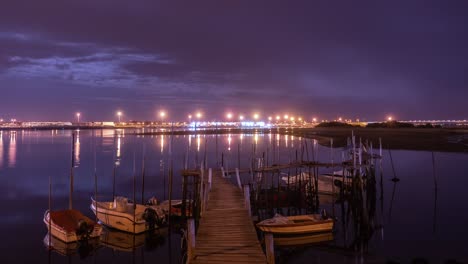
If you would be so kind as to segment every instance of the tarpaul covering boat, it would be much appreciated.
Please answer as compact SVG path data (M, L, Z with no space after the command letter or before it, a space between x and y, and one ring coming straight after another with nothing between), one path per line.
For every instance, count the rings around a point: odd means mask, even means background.
M161 211L158 212L157 208L152 208L149 206L138 204L130 203L126 197L115 197L114 202L102 202L92 199L91 210L96 214L98 219L105 225L126 232L137 234L157 228L164 222L164 213Z
M55 237L66 243L69 243L90 238L99 237L102 231L102 226L97 223L89 218L85 216L77 210L71 209L69 210L50 211L48 210L45 212L43 220L53 237Z
M273 218L267 219L256 224L256 226L262 231L267 233L280 234L302 234L322 232L330 232L333 228L333 219L325 219L319 214L302 215L292 216L283 216L277 213Z

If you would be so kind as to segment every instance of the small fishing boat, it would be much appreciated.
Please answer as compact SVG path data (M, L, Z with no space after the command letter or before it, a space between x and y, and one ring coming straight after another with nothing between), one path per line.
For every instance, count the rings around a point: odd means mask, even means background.
M89 218L85 216L77 210L73 209L63 210L53 211L47 210L44 215L43 220L46 225L52 236L57 238L67 243L75 242L81 240L85 240L91 238L100 237L102 230L102 226Z
M277 213L273 218L267 219L256 224L256 226L262 231L267 233L271 233L280 235L289 234L304 234L322 232L328 232L332 231L334 223L332 219L324 217L319 214L302 215L292 216L283 216Z
M155 209L156 210L162 210L167 217L169 214L169 200L166 200L160 203L158 202L156 198L153 197L148 200L147 204L149 204L151 208ZM183 201L181 200L171 200L171 211L170 209L171 216L181 217L182 215L182 205ZM192 200L186 200L186 210L185 208L186 214L184 214L188 217L192 217L192 211L191 213L190 209L192 205Z
M335 171L337 172L322 174L318 175L318 194L339 194L340 190L343 185L343 180L342 171ZM301 174L289 177L289 185L296 186L300 184L302 186L308 191L310 185L313 189L315 185L314 181L314 177L309 177L309 173L303 172ZM280 178L283 182L282 186L288 183L288 176L284 176ZM350 185L346 181L345 185Z
M110 202L103 202L92 200L91 209L96 215L100 222L109 227L134 234L144 233L143 232L157 228L164 222L164 214L163 212L149 206L138 204L130 203L126 197L115 197L114 201Z
M172 200L171 203L171 208L170 213L171 211L171 216L175 216L180 217L182 216L182 200ZM190 209L192 204L191 201L187 200L186 203L186 207L185 211L186 211L185 215L188 217L192 217L192 213ZM166 212L168 212L169 205L169 201L164 201L159 205L162 206L165 208Z

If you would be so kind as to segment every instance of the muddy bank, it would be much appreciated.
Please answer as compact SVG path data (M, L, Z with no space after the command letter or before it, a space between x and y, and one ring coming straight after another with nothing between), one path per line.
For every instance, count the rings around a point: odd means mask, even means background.
M184 130L171 132L175 135L204 134L237 134L242 133L246 134L255 133L277 133L315 139L322 145L329 146L331 137L334 142L334 147L340 147L346 145L347 139L353 131L359 141L359 139L372 141L375 148L378 147L380 137L384 148L397 149L434 151L451 152L468 152L468 129L456 129L434 128L430 129L418 128L364 128L354 127L352 128L282 128L260 129L241 129L237 128L225 129L209 129L193 131ZM151 135L172 134L167 130L166 132L156 132L134 133L138 135Z

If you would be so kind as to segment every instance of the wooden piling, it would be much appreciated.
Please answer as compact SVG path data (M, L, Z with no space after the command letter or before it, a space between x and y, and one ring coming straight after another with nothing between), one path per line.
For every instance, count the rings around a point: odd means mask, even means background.
M245 206L248 212L249 216L250 218L251 216L251 212L250 195L250 186L247 184L245 184L243 190L244 194Z
M237 168L235 169L237 181L238 186L242 191L242 186L240 178L239 168Z
M266 253L267 261L268 264L274 264L275 262L274 243L274 241L273 234L269 233L266 233L265 236L265 249Z
M208 174L208 178L209 190L211 190L212 186L212 168L209 168Z
M188 219L187 222L187 248L188 264L194 257L194 250L196 245L195 226L195 220L193 219Z

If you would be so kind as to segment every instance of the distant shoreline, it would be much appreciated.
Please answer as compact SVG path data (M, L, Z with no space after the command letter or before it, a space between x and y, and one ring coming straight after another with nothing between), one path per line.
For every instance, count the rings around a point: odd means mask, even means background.
M219 134L238 134L245 133L249 134L258 133L266 134L271 133L289 135L311 139L316 139L320 145L329 146L333 137L333 147L342 147L346 145L347 139L353 132L357 139L367 140L373 143L374 149L378 149L379 145L379 138L382 139L383 148L388 149L416 150L429 151L452 152L463 152L468 153L468 129L454 128L365 128L362 127L342 128L327 127L323 128L307 128L291 127L269 128L199 128L196 130L178 127L173 131L168 127L164 127L165 131L142 132L140 131L129 131L126 135L168 135ZM30 131L39 130L71 130L122 129L129 130L136 129L140 130L144 127L109 127L68 126L64 127L46 127L24 128L0 128L0 131L11 131L26 130ZM145 127L145 129L162 129L159 127Z

